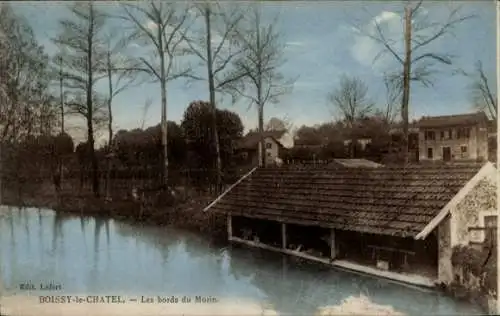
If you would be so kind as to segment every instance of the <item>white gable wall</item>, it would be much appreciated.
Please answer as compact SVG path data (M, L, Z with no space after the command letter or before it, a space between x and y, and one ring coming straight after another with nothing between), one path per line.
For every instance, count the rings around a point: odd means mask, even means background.
M469 227L484 227L484 216L497 214L496 209L496 170L492 165L488 166L481 171L478 177L474 177L457 195L451 202L456 201L449 205L449 211L443 220L439 223L438 230L438 247L439 251L438 262L438 277L440 282L447 284L453 282L453 269L451 259L453 251L453 247L460 245L469 245L474 236L469 231Z

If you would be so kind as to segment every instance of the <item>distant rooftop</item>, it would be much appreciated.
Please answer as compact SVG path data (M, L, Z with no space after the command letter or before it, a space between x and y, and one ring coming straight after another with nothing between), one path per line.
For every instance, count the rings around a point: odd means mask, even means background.
M484 112L475 112L477 113L458 114L454 115L434 116L425 116L421 118L418 122L418 127L423 128L428 128L448 126L465 125L471 125L483 123L489 123L489 119Z
M366 168L376 168L381 167L384 165L365 159L334 159L333 161L336 163L341 165L345 167L354 168L361 168L359 167Z
M261 138L260 133L256 132L250 132L246 135L238 142L237 147L241 149L255 149L260 141ZM279 142L280 138L287 132L285 131L265 131L263 137L266 138L270 137Z

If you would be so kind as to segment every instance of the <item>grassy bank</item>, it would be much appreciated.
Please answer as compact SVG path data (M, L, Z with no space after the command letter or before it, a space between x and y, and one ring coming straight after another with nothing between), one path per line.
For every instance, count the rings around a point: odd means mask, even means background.
M201 211L216 197L211 194L199 194L188 196L176 197L165 206L160 202L156 201L145 206L131 198L116 198L109 200L94 197L90 192L82 192L76 189L65 189L58 196L50 185L43 185L27 194L4 189L2 196L2 204L19 207L26 207L45 208L60 212L82 216L96 216L115 219L131 223L141 223L168 226L195 231L216 238L226 238L225 219L210 213Z

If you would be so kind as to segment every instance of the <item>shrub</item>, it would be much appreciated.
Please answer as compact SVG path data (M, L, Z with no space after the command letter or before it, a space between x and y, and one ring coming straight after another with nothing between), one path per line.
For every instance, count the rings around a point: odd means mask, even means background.
M491 293L496 294L497 292L497 254L496 247L492 245L488 247L486 246L478 249L467 246L458 246L453 248L452 256L451 260L454 267L460 267L464 274L470 274L480 280L479 289L478 289L482 294L486 295Z

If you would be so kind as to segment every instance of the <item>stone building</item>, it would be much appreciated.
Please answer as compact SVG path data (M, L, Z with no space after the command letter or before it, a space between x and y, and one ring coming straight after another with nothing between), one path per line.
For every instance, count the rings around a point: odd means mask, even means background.
M282 158L286 149L293 147L294 143L293 138L287 131L267 131L263 134L265 146L266 164L271 165L275 163L278 158ZM258 165L259 144L261 137L258 132L250 132L241 139L237 144L235 150L236 154L240 156L242 164Z
M464 160L473 160L486 161L488 158L488 132L489 120L484 112L466 114L428 117L421 118L418 123L419 135L419 161L441 161Z

